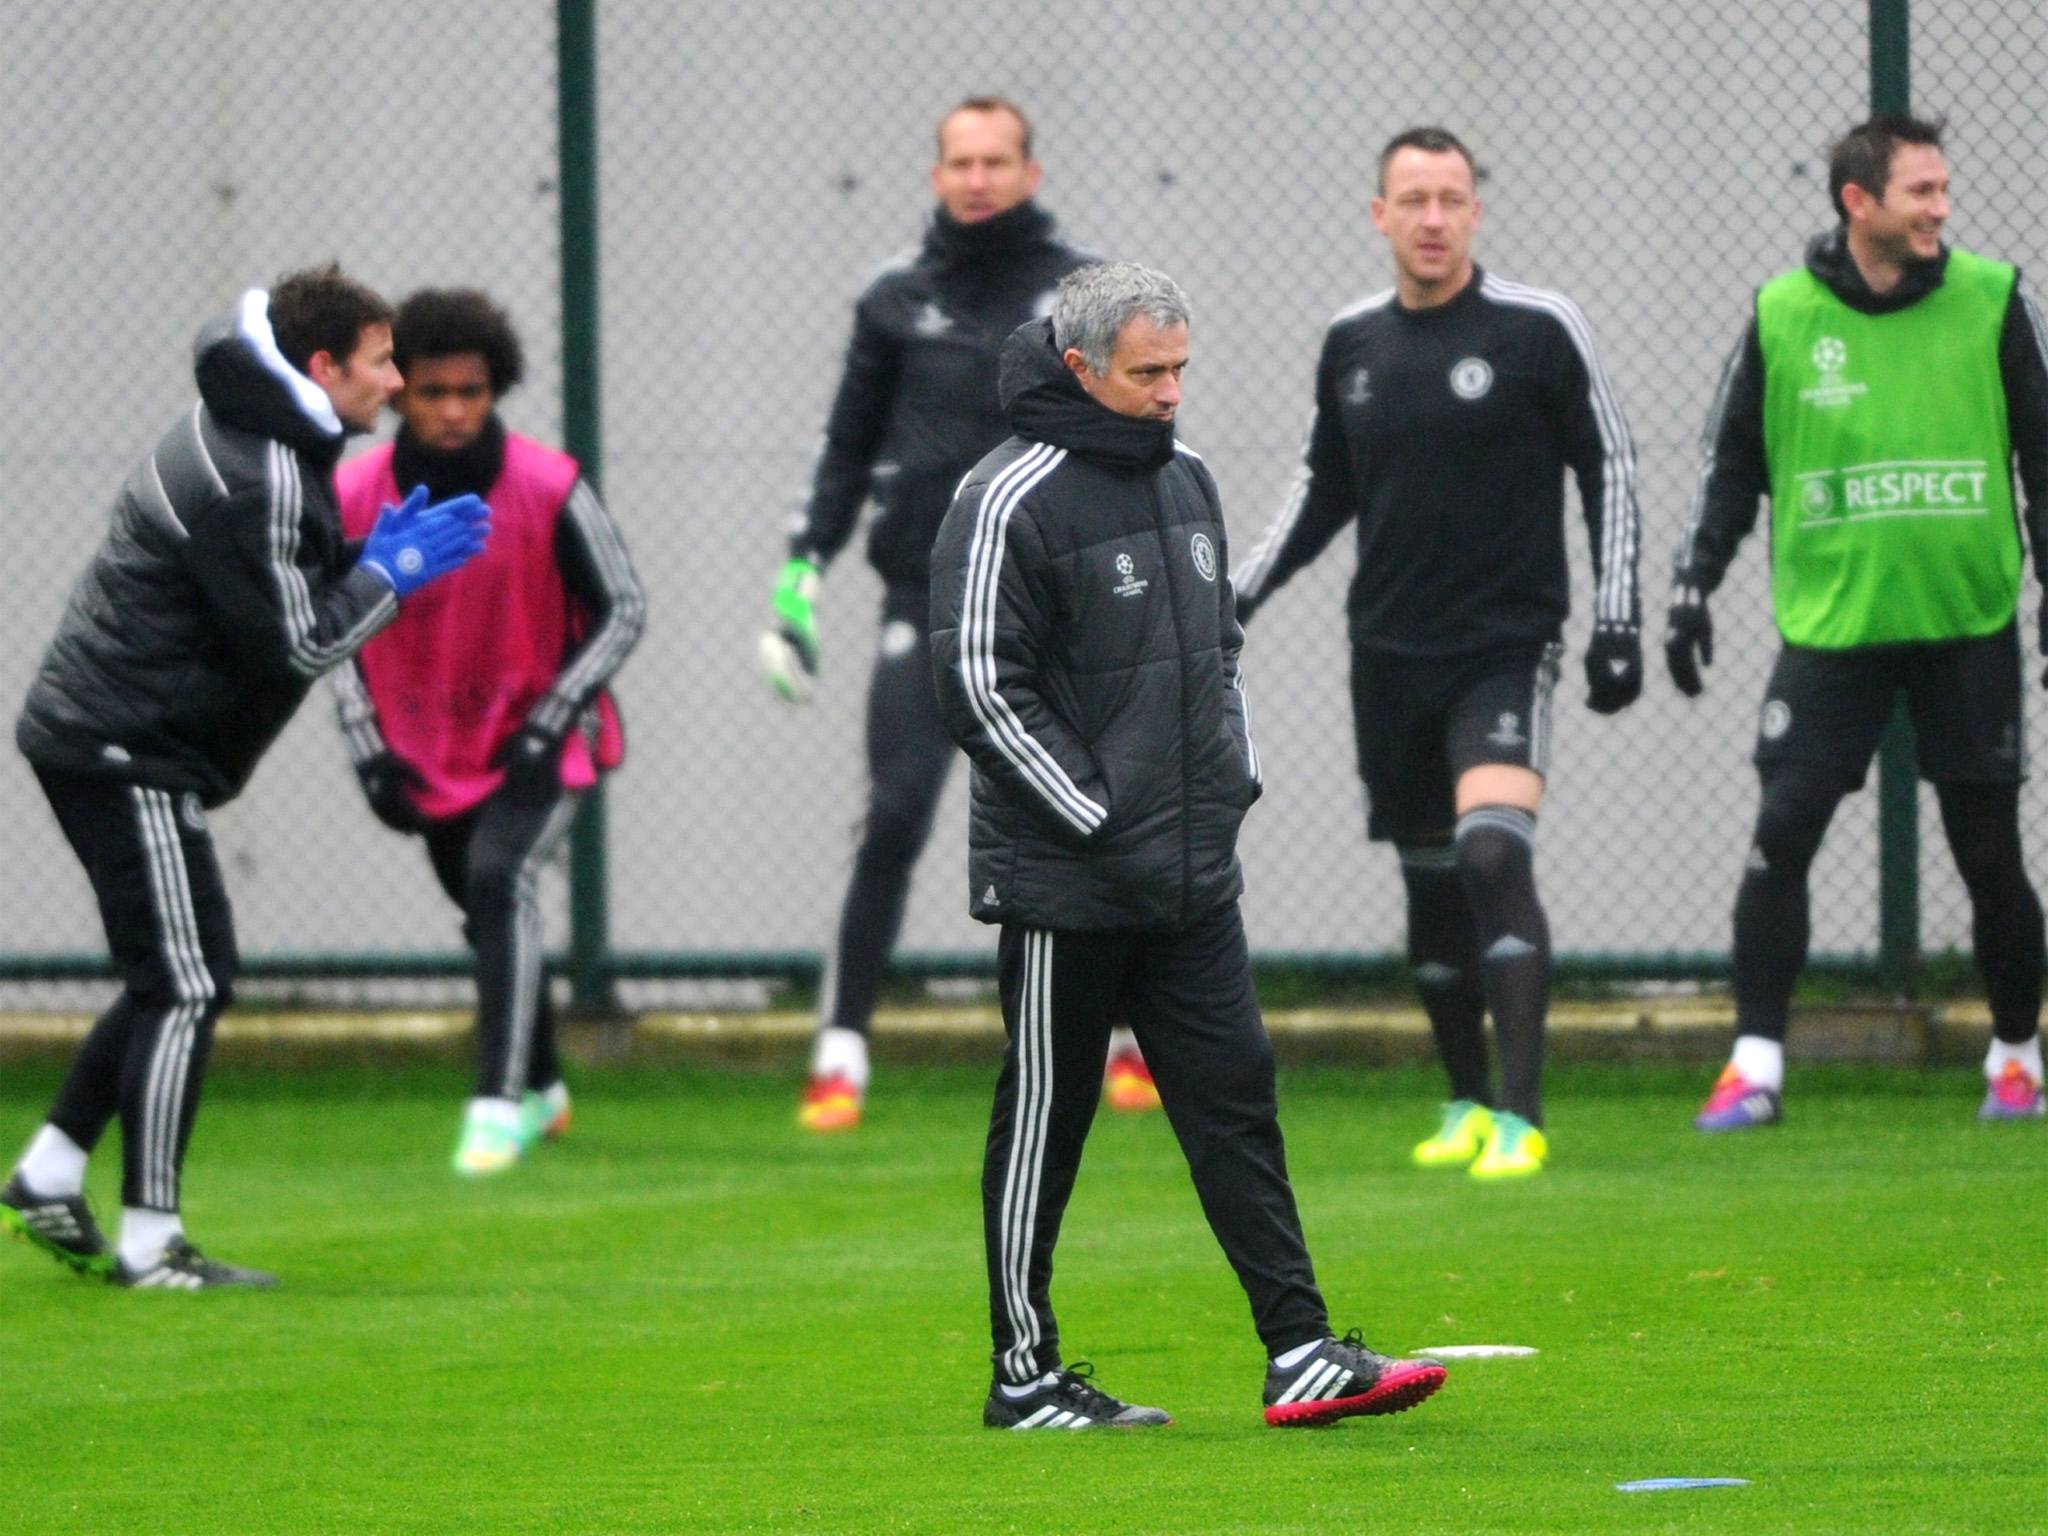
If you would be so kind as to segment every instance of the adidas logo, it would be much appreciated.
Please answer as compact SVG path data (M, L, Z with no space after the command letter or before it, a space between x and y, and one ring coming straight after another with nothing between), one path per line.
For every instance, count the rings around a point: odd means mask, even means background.
M995 885L990 884L985 891L981 899L982 905L992 906L1001 904Z
M1611 659L1609 663L1612 674L1618 677L1624 675L1629 669L1630 663L1624 659Z

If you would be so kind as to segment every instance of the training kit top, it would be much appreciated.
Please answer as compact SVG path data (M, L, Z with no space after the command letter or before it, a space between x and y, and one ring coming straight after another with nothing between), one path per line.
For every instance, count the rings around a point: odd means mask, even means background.
M938 208L920 249L884 268L856 304L854 329L807 498L793 520L788 552L824 568L849 541L863 503L871 492L878 508L868 536L868 560L888 584L925 587L933 538L961 476L1009 433L997 392L998 361L1003 342L1020 323L1048 313L1058 280L1093 259L1058 240L1052 218L1029 201L985 221L962 225Z
M415 594L395 623L334 676L337 702L351 758L360 763L387 749L425 780L412 799L429 820L458 816L487 798L504 779L499 751L522 729L564 744L560 778L567 789L585 789L624 755L619 717L606 687L645 629L645 599L617 528L573 459L522 435L504 432L493 415L479 444L489 462L469 478L428 479L442 455L404 454L410 439L381 446L343 465L335 476L344 525L351 536L367 534L383 505L397 503L418 482L439 498L469 490L483 495L493 510L491 543L466 566Z
M1810 243L1805 264L1760 288L1749 323L1723 371L1705 436L1699 490L1676 560L1678 582L1712 593L1769 495L1774 612L1782 635L1791 644L1821 649L1949 640L1995 633L2013 621L2022 562L2011 474L2018 463L2037 568L2048 572L2048 376L2040 317L2013 268L1957 249L1908 266L1900 284L1881 296L1869 291L1839 229Z
M122 485L107 533L72 593L18 720L16 742L31 762L46 767L198 794L209 808L235 797L318 675L339 664L399 613L390 584L357 564L357 551L344 540L330 480L346 434L325 393L279 354L268 316L268 294L251 289L233 311L200 331L193 358L200 399L179 416Z
M1240 614L1246 615L1319 554L1346 523L1357 520L1358 564L1346 604L1352 641L1363 650L1416 656L1463 655L1558 638L1570 604L1563 526L1564 474L1577 478L1597 577L1596 622L1633 629L1639 626L1637 572L1640 529L1633 442L1584 315L1563 295L1506 281L1475 267L1471 281L1443 306L1410 311L1388 290L1339 313L1324 338L1303 458L1281 513L1245 561L1239 579Z
M931 561L931 657L943 722L971 759L970 912L982 921L1067 930L1156 930L1186 927L1237 898L1242 889L1236 832L1262 786L1237 661L1243 638L1231 592L1223 518L1215 482L1197 454L1176 442L1173 423L1123 416L1096 402L1062 363L1049 318L1020 327L1002 353L1001 390L1015 434L976 465L960 486L940 530Z

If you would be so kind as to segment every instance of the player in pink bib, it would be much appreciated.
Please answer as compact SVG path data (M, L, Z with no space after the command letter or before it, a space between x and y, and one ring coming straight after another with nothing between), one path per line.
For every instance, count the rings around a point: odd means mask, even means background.
M392 828L424 837L435 875L465 914L464 934L476 954L478 1074L454 1160L457 1172L478 1176L508 1169L534 1141L567 1128L568 1110L545 979L537 878L573 817L578 796L623 758L620 720L606 686L643 631L646 601L616 527L574 459L504 428L495 405L523 376L521 345L506 313L475 290L422 290L404 302L393 325L394 355L406 385L393 402L402 422L395 440L340 466L335 479L346 534L361 537L382 504L397 502L414 487L461 486L491 503L496 533L484 558L420 595L335 678L341 721L354 767L375 813Z

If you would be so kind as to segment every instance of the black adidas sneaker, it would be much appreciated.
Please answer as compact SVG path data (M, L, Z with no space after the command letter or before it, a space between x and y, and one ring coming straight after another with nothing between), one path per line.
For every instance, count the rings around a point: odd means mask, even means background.
M142 1269L132 1269L124 1263L117 1264L112 1277L114 1283L126 1287L177 1290L230 1287L263 1288L275 1286L278 1278L270 1273L208 1259L183 1237L172 1238L161 1258L154 1264Z
M1419 1404L1440 1389L1447 1375L1443 1365L1433 1360L1399 1360L1379 1354L1365 1345L1358 1330L1353 1329L1342 1339L1328 1339L1305 1359L1288 1368L1269 1366L1264 1386L1265 1422L1276 1427L1312 1427L1331 1424L1350 1416L1398 1413Z
M1161 1409L1127 1404L1093 1386L1093 1366L1082 1360L1059 1372L1053 1381L1040 1383L1028 1396L1013 1399L992 1385L984 1410L984 1426L1011 1430L1125 1428L1171 1425L1171 1416Z
M105 1276L114 1269L114 1255L83 1196L43 1196L31 1191L17 1171L0 1190L0 1225L82 1275Z

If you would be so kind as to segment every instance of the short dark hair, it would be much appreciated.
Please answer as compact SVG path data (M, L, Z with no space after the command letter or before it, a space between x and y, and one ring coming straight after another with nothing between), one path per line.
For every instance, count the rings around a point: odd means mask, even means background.
M967 111L1007 113L1015 118L1021 128L1021 152L1028 163L1033 157L1033 125L1022 109L1011 99L997 95L977 95L961 100L948 110L938 122L935 132L938 159L942 162L945 154L943 133L945 125L956 115Z
M1476 163L1467 146L1450 130L1437 126L1419 126L1404 130L1389 140L1383 148L1378 159L1377 188L1384 195L1386 170L1395 153L1404 148L1414 148L1431 153L1456 153L1465 160L1476 184L1478 177Z
M1940 150L1946 123L1940 119L1923 119L1904 114L1887 114L1874 117L1850 129L1829 151L1829 194L1838 218L1846 223L1848 216L1842 193L1852 183L1882 201L1896 151L1901 144L1926 145Z
M524 357L519 337L506 311L479 289L456 289L422 289L408 296L398 309L393 329L395 363L402 375L408 373L414 361L475 353L484 357L494 395L503 397L524 378Z
M279 276L271 288L268 301L269 320L279 350L291 367L305 372L313 355L324 351L344 365L354 354L365 328L393 321L393 310L387 301L371 288L344 274L336 261Z

